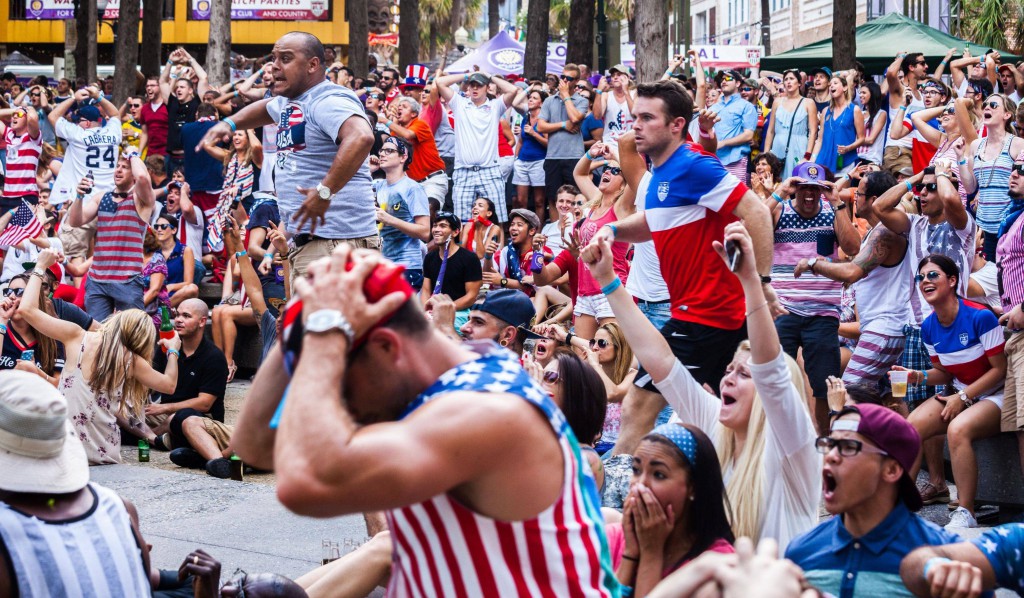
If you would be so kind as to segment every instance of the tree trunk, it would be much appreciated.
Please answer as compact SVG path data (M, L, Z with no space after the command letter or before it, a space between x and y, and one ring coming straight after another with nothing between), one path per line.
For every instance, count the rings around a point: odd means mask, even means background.
M146 0L143 7L142 44L140 65L143 74L147 77L159 77L162 66L162 21L164 6L164 0Z
M464 5L465 5L463 0L452 0L450 14L450 29L452 36L457 31L462 24L464 15L463 16Z
M428 54L425 59L425 61L429 62L433 61L436 55L438 46L437 41L437 27L435 22L431 22L429 26L429 31Z
M81 59L79 59L76 51L77 77L84 78L87 84L92 84L96 82L97 74L98 51L97 46L97 9L96 0L81 0L81 12L75 14L79 21L83 26L79 31L78 43L81 53Z
M354 76L363 78L367 77L369 52L368 37L368 15L366 2L354 1L356 2L347 2L349 23L349 67L353 70Z
M565 63L584 64L594 67L593 55L594 35L595 5L594 0L571 0L570 9L570 26L568 31Z
M666 3L662 0L635 0L635 12L636 30L643 33L636 41L636 52L637 82L649 82L657 80L667 68L668 62L667 52L668 44L668 17Z
M399 40L399 65L403 67L419 62L420 38L419 32L420 22L419 0L401 0L400 5Z
M856 4L845 0L834 0L833 7L833 38L832 42L833 62L833 70L840 70L851 69L855 67L856 59L856 39L855 35L856 21Z
M231 5L230 0L213 0L211 7L210 17L209 42L206 59L206 68L211 87L215 88L230 81L231 27L231 19L230 15Z
M493 38L499 33L500 17L499 7L502 0L488 0L488 25L489 39Z
M628 41L635 44L637 35L636 32L636 14L634 9L632 17L627 19L627 25Z
M761 12L761 43L764 47L764 55L766 56L771 55L770 19L770 0L760 0Z
M120 6L120 14L116 24L117 38L115 45L114 104L119 107L130 95L136 93L138 82L137 78L140 0L122 0Z
M524 72L528 78L534 78L543 79L545 74L550 13L550 0L529 0L524 65Z

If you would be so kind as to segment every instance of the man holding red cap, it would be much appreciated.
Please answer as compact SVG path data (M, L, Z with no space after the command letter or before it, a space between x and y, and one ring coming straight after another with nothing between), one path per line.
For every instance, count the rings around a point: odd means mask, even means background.
M276 435L267 428L282 396L281 369L261 368L238 424L238 453L245 461L259 467L276 466L279 498L285 506L300 514L323 517L385 509L394 544L389 594L412 596L516 596L530 589L558 588L559 595L619 596L619 587L611 569L596 485L564 416L520 366L517 356L491 342L463 343L450 339L432 326L403 278L379 274L392 266L379 255L342 245L329 257L310 264L308 279L296 279L295 288L302 300L305 334ZM281 362L281 356L270 355L266 363ZM274 446L272 457L263 447Z
M957 536L914 514L922 505L921 497L909 473L921 448L920 437L912 426L896 412L880 405L861 404L846 407L833 418L830 436L818 438L816 446L824 456L823 477L824 507L835 516L788 544L785 556L804 570L807 580L820 591L842 598L857 596L910 596L900 577L900 561L918 546L944 544L959 541Z

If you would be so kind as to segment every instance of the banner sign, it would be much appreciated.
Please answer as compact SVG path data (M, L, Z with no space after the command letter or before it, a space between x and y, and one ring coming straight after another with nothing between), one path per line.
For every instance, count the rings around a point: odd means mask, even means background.
M62 20L75 19L74 0L27 0L25 11L25 18L31 20ZM119 16L120 0L110 0L104 11L102 20L116 20ZM140 17L141 15L141 2L140 4Z
M307 21L327 21L329 16L328 0L231 0L231 20L284 20ZM212 0L191 0L191 20L209 20Z
M705 67L728 68L755 68L759 66L760 59L764 52L764 46L730 45L695 45L691 48L697 51L702 63Z
M399 43L399 37L397 33L380 34L370 33L368 37L368 45L388 45L398 47Z

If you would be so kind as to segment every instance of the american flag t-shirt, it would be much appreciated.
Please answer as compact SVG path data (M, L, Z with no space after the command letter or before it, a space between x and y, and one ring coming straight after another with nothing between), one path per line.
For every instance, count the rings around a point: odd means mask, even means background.
M17 208L11 220L0 236L0 247L6 247L18 245L24 240L36 237L43 229L43 223L37 219L31 205L23 200Z

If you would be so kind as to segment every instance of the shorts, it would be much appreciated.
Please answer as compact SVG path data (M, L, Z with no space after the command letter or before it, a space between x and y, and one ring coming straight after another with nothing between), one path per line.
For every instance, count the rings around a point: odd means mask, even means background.
M1005 344L1004 351L1007 361L1007 371L1004 389L1004 396L1002 412L1001 431L1006 432L1024 431L1024 332L1011 333Z
M586 315L594 317L599 320L609 318L613 318L614 314L606 297L602 294L586 296L581 295L577 297L573 313L575 317Z
M545 183L545 196L550 203L554 203L557 196L557 190L563 185L576 185L573 173L575 167L579 160L578 158L563 159L545 158L543 167L545 174L544 185Z
M23 195L25 196L11 197L0 197L0 214L7 212L13 209L20 207L23 201L26 202L32 206L38 205L38 195Z
M502 223L508 221L508 213L505 200L504 183L499 167L495 165L484 167L467 167L457 168L453 175L454 182L452 195L455 213L464 222L470 220L473 201L478 197L484 197L489 199L495 204L497 220Z
M97 224L97 219L94 219L78 227L73 227L66 223L61 225L58 232L58 236L63 245L65 254L68 259L73 259L78 258L85 259L90 255L96 232Z
M741 341L747 337L746 324L735 330L727 330L672 318L660 331L662 335L668 343L673 354L689 371L698 384L708 384L713 388L717 388ZM650 376L641 365L634 381L636 386L652 392L658 392Z
M827 399L827 377L841 375L841 362L837 338L839 322L837 318L825 316L815 316L807 317L790 314L778 317L775 322L781 345L786 353L796 360L798 348L803 348L804 369L811 384L813 396L819 399Z
M641 311L654 326L660 330L671 318L671 302L667 300L663 301L653 302L642 300L638 300L637 305Z
M904 326L905 343L903 353L899 363L901 367L916 370L926 370L932 367L932 363L921 337L920 328L909 325ZM904 402L912 409L928 398L936 394L943 394L944 387L908 385L907 393Z
M873 389L882 389L888 387L888 380L887 373L893 365L897 364L904 350L905 338L900 336L892 336L866 331L861 333L858 343L842 376L843 382L847 384L861 384Z
M523 161L517 159L514 164L514 172L512 180L513 185L521 186L540 187L544 187L545 183L544 160L528 161Z
M515 161L515 156L511 155L499 157L499 171L500 169L502 183L506 183L513 170L513 165Z
M891 145L884 148L883 155L883 168L895 176L900 169L907 167L912 167L912 150L910 148Z
M441 172L430 176L419 182L420 186L428 198L438 201L438 205L443 205L447 193L449 189L449 183L447 175Z
M294 284L295 279L305 275L308 265L317 259L331 255L336 248L343 243L350 243L356 248L366 248L380 251L382 244L379 234L365 237L350 239L330 239L314 238L304 245L293 250L288 255L291 271L291 280Z

